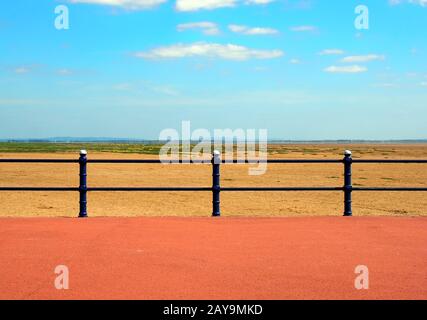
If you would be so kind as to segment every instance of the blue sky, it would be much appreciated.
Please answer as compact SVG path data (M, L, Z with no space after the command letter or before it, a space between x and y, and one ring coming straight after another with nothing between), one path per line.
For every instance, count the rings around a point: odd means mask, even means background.
M50 1L17 0L0 2L0 138L36 138L65 136L80 137L110 137L156 139L164 128L180 128L182 121L190 120L193 128L268 129L270 139L406 139L427 138L427 0L421 0L204 0L74 0ZM359 30L355 28L355 8L362 4L369 8L369 29ZM55 8L63 4L69 9L69 30L55 29Z

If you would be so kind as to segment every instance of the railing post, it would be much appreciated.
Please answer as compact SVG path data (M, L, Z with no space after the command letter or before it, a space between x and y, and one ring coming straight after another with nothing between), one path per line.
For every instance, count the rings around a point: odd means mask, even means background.
M352 216L352 153L350 150L346 150L344 153L345 156L343 160L344 164L344 216Z
M79 177L80 175L79 190L80 199L79 203L80 205L79 216L80 218L84 218L87 217L87 151L85 150L81 150L80 152L79 165Z
M213 181L212 188L213 200L212 205L213 203L213 209L212 216L215 217L219 217L220 215L220 165L221 161L220 152L216 150L213 153L212 159L213 175L212 173Z

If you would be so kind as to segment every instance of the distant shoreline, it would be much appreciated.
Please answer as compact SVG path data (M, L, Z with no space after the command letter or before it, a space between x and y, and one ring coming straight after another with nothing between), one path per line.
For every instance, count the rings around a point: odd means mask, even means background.
M132 144L163 145L169 141L134 139L106 138L48 138L46 139L0 139L0 143L41 143L64 144L93 143L97 143L101 144L105 143L112 144ZM427 144L427 139L413 139L379 140L348 139L330 140L285 140L274 139L268 140L268 144L274 145L279 144L289 145L296 144L373 144ZM191 144L196 144L200 141L190 141ZM176 143L184 143L189 141L176 141Z
M414 141L379 141L375 142L369 141L321 141L309 142L287 141L285 142L275 141L268 143L267 148L268 152L272 154L284 154L315 155L322 154L327 151L335 154L342 153L341 151L345 149L350 149L360 155L376 154L389 155L394 154L396 150L406 150L401 156L407 156L410 149L417 150L423 154L423 158L425 158L424 153L427 152L427 141L422 141L418 140ZM77 142L44 142L40 141L36 142L18 142L0 142L0 154L15 153L74 153L83 149L88 150L92 153L100 152L103 153L117 153L142 154L158 156L164 147L166 142L154 141L156 142L127 142L117 141L111 142L105 141L87 142L89 141ZM184 149L184 145L174 144L182 153ZM213 145L206 143L205 150L212 150ZM189 149L196 147L197 141L189 145ZM256 144L254 149L259 150L259 144ZM234 147L238 146L234 143Z

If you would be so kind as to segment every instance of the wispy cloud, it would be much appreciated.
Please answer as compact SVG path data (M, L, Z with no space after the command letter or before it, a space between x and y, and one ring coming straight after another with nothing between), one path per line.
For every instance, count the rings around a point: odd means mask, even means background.
M277 30L272 28L254 27L250 27L242 25L237 25L233 24L228 26L229 30L235 33L238 33L246 35L272 35L277 34L280 32Z
M31 69L25 66L21 66L19 67L18 67L13 70L15 72L13 73L20 74L26 74L30 72L31 70Z
M273 2L276 0L246 0L246 3L249 4L268 4Z
M300 26L295 26L290 28L291 31L296 32L313 32L318 30L319 29L315 26L307 25L304 25Z
M193 23L186 23L177 25L177 29L180 33L181 32L192 29L201 29L204 34L209 35L215 35L219 34L219 29L217 25L217 24L210 22L195 22Z
M61 68L61 69L56 70L56 73L59 75L64 76L68 76L73 74L73 71L70 69L65 68Z
M389 4L392 5L398 5L404 3L409 3L422 6L422 7L426 7L427 5L427 0L389 0Z
M362 73L367 71L369 70L365 67L363 66L354 65L350 66L331 66L324 69L325 72L332 73Z
M397 88L398 86L397 84L393 83L377 83L373 85L373 87L382 88Z
M234 7L241 4L252 5L265 5L273 2L276 0L176 0L176 7L175 5L177 11L191 11L206 10L210 10L222 8L227 8Z
M152 86L150 89L154 92L158 93L162 95L171 96L177 96L181 93L178 90L173 87L169 86Z
M257 66L252 69L256 72L264 72L270 70L266 67L262 66Z
M237 0L177 0L176 3L176 10L181 11L193 11L204 10L209 10L227 7L233 7L237 4Z
M375 61L381 61L385 59L385 56L383 55L371 54L367 55L364 55L348 56L342 59L341 61L347 63L361 63Z
M299 64L302 62L298 59L294 58L292 59L290 59L289 63L294 64Z
M311 9L313 6L313 1L311 0L299 0L293 1L289 0L285 0L284 3L286 9L295 10L304 10Z
M72 3L79 3L88 4L103 5L110 6L119 7L130 10L138 10L149 9L157 6L161 4L166 2L168 0L68 0Z
M341 55L345 53L344 50L338 49L325 49L321 51L317 54L322 55Z
M36 71L38 71L44 66L42 66L38 64L33 64L29 65L18 65L10 68L9 70L14 73L20 75L32 73Z
M165 47L161 47L153 49L147 52L138 52L134 54L136 58L153 59L173 59L191 57L201 57L216 58L240 61L251 59L271 59L283 56L283 51L279 50L261 50L253 49L243 46L231 44L223 44L199 42L200 43L186 44L177 44Z
M133 89L133 85L130 83L119 83L112 86L113 90L120 91L129 91Z

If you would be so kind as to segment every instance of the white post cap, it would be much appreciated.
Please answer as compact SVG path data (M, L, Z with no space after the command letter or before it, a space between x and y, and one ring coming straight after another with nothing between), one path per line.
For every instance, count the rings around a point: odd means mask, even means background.
M349 156L353 155L351 154L353 153L349 150L345 150L344 155Z
M220 152L218 150L214 150L213 152L213 156L215 157L219 157L220 156Z
M80 150L80 155L87 155L87 151L85 150Z

